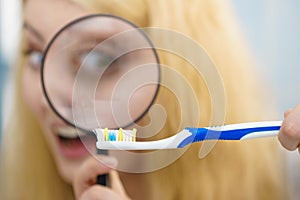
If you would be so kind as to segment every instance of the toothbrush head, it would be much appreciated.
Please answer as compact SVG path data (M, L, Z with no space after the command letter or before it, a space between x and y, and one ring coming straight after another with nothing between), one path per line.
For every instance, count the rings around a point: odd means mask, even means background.
M98 129L94 130L95 133L97 137L97 140L103 142L103 141L108 142L115 142L113 141L122 142L135 142L136 140L136 134L137 130L135 128L131 130L124 130L121 128L117 130L113 130L106 128L102 129Z
M97 149L106 150L148 150L167 149L171 149L178 148L178 144L187 137L191 135L190 131L185 130L171 137L159 140L153 141L136 141L136 136L137 130L135 129L129 130L125 130L121 128L117 130L111 130L107 128L102 129L95 129L92 131L96 134L97 140L96 145Z

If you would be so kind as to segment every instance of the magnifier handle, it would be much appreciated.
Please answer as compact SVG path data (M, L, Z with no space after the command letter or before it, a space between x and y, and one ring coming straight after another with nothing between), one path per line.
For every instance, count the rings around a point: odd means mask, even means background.
M105 174L97 176L97 178L96 183L100 185L107 186L109 186L109 176L108 174ZM107 150L103 150L97 149L97 154L108 155L108 151Z
M108 174L103 174L105 175L101 175L97 176L97 184L105 186L108 186L108 178L109 178Z

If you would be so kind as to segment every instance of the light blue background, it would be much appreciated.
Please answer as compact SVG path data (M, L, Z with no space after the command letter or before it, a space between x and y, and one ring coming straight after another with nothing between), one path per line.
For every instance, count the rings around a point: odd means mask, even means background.
M296 106L300 100L300 11L300 0L294 0L232 0L236 12L239 17L240 24L246 36L254 54L259 64L259 69L267 81L269 81L272 91L275 95L281 114L287 109Z
M6 64L4 62L3 56L3 52L2 48L3 50L2 40L0 40L0 143L1 141L2 124L2 101L3 97L2 97L3 92L4 84L5 81L4 81L6 73ZM1 15L0 21L2 22L2 17ZM1 29L1 31L0 33L3 34ZM0 3L0 7L1 9L1 5Z

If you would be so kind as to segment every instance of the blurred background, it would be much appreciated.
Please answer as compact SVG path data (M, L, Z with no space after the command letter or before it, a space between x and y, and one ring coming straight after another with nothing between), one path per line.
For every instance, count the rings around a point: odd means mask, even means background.
M269 82L270 90L274 94L276 102L279 108L281 114L287 109L295 106L300 100L300 80L298 77L300 70L300 40L299 36L300 32L299 22L300 16L299 10L300 6L300 1L296 0L237 0L231 0L237 16L241 28L256 59L259 71L263 76L265 81ZM0 101L1 107L0 126L1 130L6 119L9 108L9 101L11 83L9 78L11 69L14 64L19 37L18 36L21 25L21 19L20 21L21 12L19 0L0 0L0 9L1 31L0 46L1 56L0 60L1 64L0 69Z
M300 1L296 0L232 0L241 27L246 37L254 55L258 62L259 70L270 84L270 88L275 96L280 112L282 115L285 110L293 107L300 102L300 80L299 76L300 68L300 37L300 27L299 25L300 15L299 11L300 7Z
M10 82L11 78L10 79L12 69L15 64L18 47L19 39L19 33L21 26L21 15L20 0L0 0L0 143L1 141L1 133L3 129L3 125L8 117L9 110L11 105L12 87L12 83Z
M300 28L299 24L300 16L300 1L296 0L231 0L238 19L239 24L257 61L257 67L259 71L269 85L271 92L274 96L270 97L270 101L277 103L282 120L284 110L293 107L300 101L300 41ZM0 60L0 130L0 136L7 119L10 108L10 104L12 96L12 85L10 76L16 59L15 59L19 37L19 32L21 25L21 10L19 4L20 0L0 0ZM297 162L300 167L298 152L288 152L286 153L293 156L293 158L288 157L287 163ZM300 185L299 181L293 172L300 169L291 167L289 170L291 179L297 184L294 185ZM299 193L299 188L294 188L294 191ZM296 166L294 163L290 166Z
M299 22L300 16L299 10L300 6L300 1L296 0L231 0L234 9L238 17L238 21L241 28L256 59L259 72L263 75L265 81L269 83L270 89L276 99L272 98L272 102L276 102L282 115L285 110L295 106L300 100L300 80L298 77L300 70L300 40L299 36L300 32ZM1 10L0 14L1 28L0 49L1 53L0 80L0 102L2 110L0 117L0 131L5 121L9 108L10 85L9 81L10 71L14 64L17 46L19 39L18 35L21 25L21 10L19 4L20 0L0 0L0 6Z

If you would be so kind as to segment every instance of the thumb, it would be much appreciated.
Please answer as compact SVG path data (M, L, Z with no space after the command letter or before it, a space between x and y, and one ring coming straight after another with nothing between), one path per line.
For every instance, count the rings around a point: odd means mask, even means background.
M91 187L91 186L96 184L96 180L98 175L100 175L108 173L111 169L112 168L117 166L117 161L115 158L101 155L97 157L97 159L93 157L91 157L82 164L79 169L74 178L73 184L74 192L76 197L80 197L84 191Z

